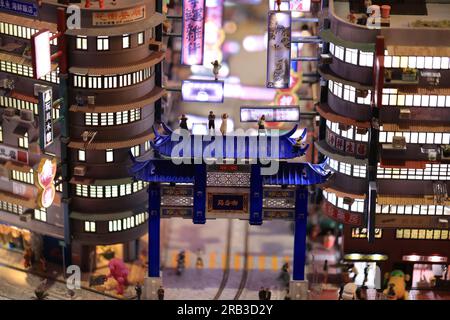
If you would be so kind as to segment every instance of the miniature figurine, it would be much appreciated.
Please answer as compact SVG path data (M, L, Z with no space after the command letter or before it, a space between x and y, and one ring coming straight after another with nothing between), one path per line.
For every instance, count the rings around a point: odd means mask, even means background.
M340 295L339 300L354 300L356 299L356 295L357 285L354 283L348 283L344 285L342 289L342 293Z
M142 287L138 282L135 287L136 297L137 295L137 300L141 300L142 291Z
M212 110L211 112L210 110L208 117L208 129L210 132L212 128L213 134L215 130L215 115Z
M160 300L164 300L164 294L165 292L162 286L160 286L157 292L158 296L159 301Z
M388 273L385 274L385 278L387 282L387 288L382 292L386 296L388 300L404 300L408 299L409 294L406 290L406 282L410 280L410 276L406 274L400 270L393 270L390 274Z
M111 259L108 265L110 272L110 274L106 277L109 278L114 278L117 282L118 283L116 289L118 294L121 295L124 293L124 286L128 285L128 279L127 279L129 272L128 268L122 260L116 258L112 258L114 259Z
M280 11L281 4L281 0L276 0L277 8L278 11Z
M265 135L266 132L265 129L265 115L262 115L259 120L258 123L258 131L260 134L263 130Z
M265 300L271 300L271 292L268 287L267 289L266 287L265 292Z
M181 129L183 129L188 130L187 121L188 119L185 114L182 114L180 118L180 125L179 125Z
M201 258L202 253L201 249L198 249L197 254L196 264L196 268L200 269L203 268L204 264L202 257Z
M324 277L324 281L323 281L325 285L327 284L328 280L328 260L325 260L324 263L323 267Z
M265 291L264 287L261 287L258 293L259 300L265 300L266 295L266 291Z
M225 112L222 116L222 122L220 128L220 132L223 134L221 135L226 135L227 131L227 124L228 116Z
M213 65L213 73L215 77L216 82L218 79L219 71L221 68L222 67L221 64L219 64L218 60L216 60L213 62L210 63Z

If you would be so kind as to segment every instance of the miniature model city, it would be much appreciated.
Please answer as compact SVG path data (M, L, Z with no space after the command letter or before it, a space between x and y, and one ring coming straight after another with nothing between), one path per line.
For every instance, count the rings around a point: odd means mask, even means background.
M0 9L0 300L109 300L113 299L140 300L438 300L449 299L450 203L447 189L450 173L450 1L413 0L275 0L106 0L1 0Z

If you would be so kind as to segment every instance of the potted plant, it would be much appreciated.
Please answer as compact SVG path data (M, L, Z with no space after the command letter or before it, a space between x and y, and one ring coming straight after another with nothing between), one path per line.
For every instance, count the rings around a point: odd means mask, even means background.
M417 79L417 69L413 68L403 68L402 75L402 80L405 81L416 81Z

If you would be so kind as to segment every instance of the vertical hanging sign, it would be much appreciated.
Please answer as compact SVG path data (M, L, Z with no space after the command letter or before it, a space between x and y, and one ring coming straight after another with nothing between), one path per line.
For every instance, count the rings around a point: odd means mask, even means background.
M182 42L182 54L181 63L185 65L202 65L203 63L204 34L205 12L205 0L183 0L183 19Z
M267 73L266 86L269 88L284 89L289 88L290 76L290 70L291 38L291 11L269 11L268 16L268 36L267 59Z
M45 89L38 92L38 96L39 106L39 117L40 145L42 151L53 142L53 123L52 114L53 104L52 93L52 89L53 88L49 87Z

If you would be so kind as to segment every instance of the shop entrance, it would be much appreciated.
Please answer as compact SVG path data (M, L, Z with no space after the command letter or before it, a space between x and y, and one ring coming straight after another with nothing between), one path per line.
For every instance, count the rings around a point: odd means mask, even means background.
M28 230L2 224L0 224L0 248L11 250L23 251L30 247L31 234Z
M446 275L446 270L446 265L442 264L420 264L416 263L418 264L414 264L412 280L412 288L417 289L430 289L435 287L436 283L436 279L440 279L444 280L444 277L447 276L448 278L448 271Z

